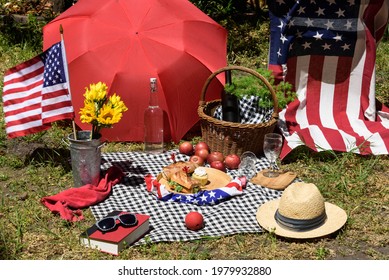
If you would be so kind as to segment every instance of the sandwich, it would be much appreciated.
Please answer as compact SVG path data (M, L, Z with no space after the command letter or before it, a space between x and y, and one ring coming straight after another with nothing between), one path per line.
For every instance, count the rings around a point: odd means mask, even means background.
M186 162L180 161L169 165L163 168L162 173L163 178L169 181L170 180L172 175L178 172L183 171L184 171L184 168L188 169L186 173L190 174L194 172L194 171L198 166L198 165L192 162Z
M176 162L166 167L164 167L161 173L162 177L168 182L168 186L171 191L183 193L195 193L199 191L201 186L200 182L197 180L192 178L191 175L198 166L198 165L192 162L185 162L179 161L181 162Z
M198 180L194 179L187 173L183 171L180 171L173 174L168 182L171 189L172 190L176 192L187 193L195 193L199 191L201 186L200 182Z

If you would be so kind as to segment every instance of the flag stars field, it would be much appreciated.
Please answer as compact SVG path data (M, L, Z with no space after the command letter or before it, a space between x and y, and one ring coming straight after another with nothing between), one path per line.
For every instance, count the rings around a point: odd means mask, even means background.
M375 48L387 29L388 15L387 0L368 1L311 1L302 3L290 0L281 5L276 1L268 1L271 33L269 57L269 67L280 81L289 82L293 84L299 97L280 113L280 122L286 141L281 155L282 159L295 147L305 145L316 151L329 150L353 152L363 154L387 154L389 150L388 115L389 108L385 106L377 107L374 101L375 91ZM293 24L285 24L286 28L280 30L278 22L288 17ZM288 42L284 41L283 37L288 38ZM353 144L351 149L349 143Z
M41 54L6 71L4 78L3 99L5 117L6 131L9 138L20 137L49 129L52 122L64 119L74 119L74 110L71 101L71 97L68 90L68 82L66 78L63 46L62 42L58 42Z

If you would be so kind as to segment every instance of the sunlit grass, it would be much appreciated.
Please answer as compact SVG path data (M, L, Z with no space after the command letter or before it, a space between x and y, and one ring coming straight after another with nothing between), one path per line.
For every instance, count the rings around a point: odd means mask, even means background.
M55 194L70 187L73 179L71 171L66 163L69 155L62 152L68 148L63 140L71 131L71 124L64 122L56 124L48 131L13 140L6 139L3 116L1 113L0 151L0 259L176 259L326 259L347 257L362 254L365 258L380 259L389 259L383 248L389 243L389 195L388 180L389 161L388 156L365 157L350 153L325 153L315 154L305 150L296 149L294 158L282 163L282 168L295 171L303 181L315 183L322 192L325 199L344 208L349 216L346 228L335 237L308 243L289 242L278 238L273 233L255 234L241 234L208 239L203 239L191 242L149 243L125 250L118 258L82 247L78 243L78 235L95 221L89 209L84 210L85 220L77 223L67 223L46 209L40 202L41 197ZM251 68L266 67L268 40L268 24L256 20L237 24L231 23L228 60L232 64L241 65ZM10 45L0 34L0 92L2 91L3 75L5 70L35 56L40 50L27 45ZM389 100L389 61L387 57L389 50L389 42L381 42L377 55L377 95L386 104ZM141 150L143 143L106 143L102 152L130 151ZM21 153L21 148L38 143L48 149L34 155L31 151ZM172 142L168 147L175 147Z

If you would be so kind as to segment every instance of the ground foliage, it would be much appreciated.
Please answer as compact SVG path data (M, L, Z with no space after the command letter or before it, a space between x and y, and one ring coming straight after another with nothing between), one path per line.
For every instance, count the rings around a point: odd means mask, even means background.
M345 209L349 217L346 226L337 234L324 239L301 242L279 238L270 233L252 234L239 234L217 238L204 238L198 241L148 244L127 249L118 258L79 246L78 235L95 221L89 209L84 211L85 220L75 223L65 222L42 206L39 201L44 196L55 194L72 186L72 175L69 162L70 158L68 148L62 140L71 130L71 124L65 121L55 124L52 129L26 137L9 140L5 135L3 114L1 113L0 149L0 259L259 259L389 259L389 192L388 188L389 176L389 156L360 156L355 154L330 152L314 153L302 147L297 148L281 164L281 168L295 171L303 181L316 183L326 200L336 204ZM268 20L264 11L245 10L238 14L221 13L216 15L208 10L229 32L228 47L228 59L230 64L240 65L252 68L266 67L269 32ZM10 34L4 33L7 29L2 28L0 34L0 72L30 58L35 54L41 52L39 46L29 43L26 39L10 40ZM389 96L389 63L387 59L389 44L386 40L379 45L377 57L377 97L388 106ZM103 152L139 150L143 148L141 143L109 143L104 147ZM202 4L213 3L225 1L203 1ZM195 142L202 138L192 136L189 137ZM2 73L0 79L0 93L2 88ZM35 32L41 36L39 28ZM176 146L172 142L169 147Z

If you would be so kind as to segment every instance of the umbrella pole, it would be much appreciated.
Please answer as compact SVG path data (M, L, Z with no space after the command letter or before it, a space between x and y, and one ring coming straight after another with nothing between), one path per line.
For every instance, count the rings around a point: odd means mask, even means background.
M67 60L66 55L66 51L64 42L63 29L62 25L60 25L61 43L63 50L63 57L64 62L65 74L67 79L68 91L70 96L70 100L72 100L69 77ZM74 139L77 140L77 136L75 122L73 117L72 122L72 124ZM73 109L74 111L74 108Z

